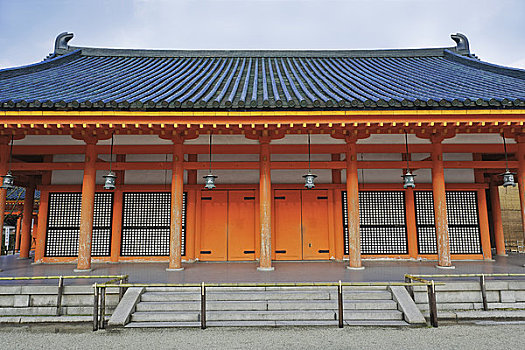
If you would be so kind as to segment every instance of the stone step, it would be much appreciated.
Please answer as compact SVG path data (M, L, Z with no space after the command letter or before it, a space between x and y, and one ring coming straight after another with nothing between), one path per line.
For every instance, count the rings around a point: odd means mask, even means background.
M306 286L302 287L276 286L268 286L266 287L206 287L207 292L227 292L250 291L254 292L269 291L333 291L337 292L337 286ZM145 292L193 292L200 293L200 287L146 287ZM344 286L342 291L346 292L349 291L388 290L388 286Z
M0 308L0 317L7 316L52 316L56 315L56 307L7 307L5 308ZM69 307L62 307L62 315L93 315L93 306L89 307L76 307L73 306ZM106 307L105 312L106 314L110 315L114 309L114 307Z
M223 292L208 292L206 295L207 300L216 300L220 301L233 300L239 301L244 300L332 300L337 300L337 292L327 291L263 291L259 292L251 291L238 291L229 293ZM141 301L154 302L185 301L183 300L200 300L200 293L188 292L145 292L141 297ZM357 290L343 293L343 300L391 300L392 296L390 292L385 290Z
M224 310L238 311L247 310L336 310L338 305L336 300L318 300L306 301L284 300L274 300L270 301L207 301L206 306L207 310L211 311ZM200 311L201 306L199 301L177 301L175 302L141 302L137 304L136 310L141 312L146 311L152 312L161 311ZM345 310L375 310L379 309L392 310L397 310L397 303L392 300L376 300L372 301L362 300L345 300L343 305Z
M208 311L206 315L208 321L281 321L310 320L314 321L321 320L336 320L337 313L335 311L323 310L319 310L288 311L275 310L275 311ZM201 319L198 312L165 312L134 312L131 318L131 322L197 322ZM345 320L402 320L403 316L401 312L397 310L355 310L352 312L345 312Z
M207 327L272 327L295 326L330 326L337 327L338 321L334 320L320 321L301 321L297 320L295 321L224 321L220 322L216 321L210 321L206 323ZM193 327L197 328L201 326L200 322L132 322L125 326L127 328L164 328L187 327ZM386 327L403 327L410 326L409 324L403 321L397 321L382 320L378 321L345 321L344 326L363 326Z

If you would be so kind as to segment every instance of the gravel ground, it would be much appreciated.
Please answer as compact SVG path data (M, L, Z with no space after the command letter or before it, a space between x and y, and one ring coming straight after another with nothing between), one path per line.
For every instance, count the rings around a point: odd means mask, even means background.
M437 328L379 328L347 327L342 330L336 328L316 327L268 328L252 329L230 328L188 329L132 329L92 332L86 327L61 327L43 326L21 327L0 327L0 349L7 349L145 349L149 350L158 349L283 349L407 349L474 349L478 350L489 349L525 349L525 323L518 322L518 324L464 325L441 326Z

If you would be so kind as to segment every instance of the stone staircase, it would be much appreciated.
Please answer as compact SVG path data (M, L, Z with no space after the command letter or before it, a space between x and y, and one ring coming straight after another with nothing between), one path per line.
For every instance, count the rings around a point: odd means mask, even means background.
M338 325L338 316L337 287L207 287L206 300L206 312L207 326L278 326L301 325ZM200 327L200 288L180 287L147 287L142 290L126 327ZM404 326L410 325L405 321L404 314L393 296L390 288L385 286L362 287L346 286L343 293L344 319L345 325Z

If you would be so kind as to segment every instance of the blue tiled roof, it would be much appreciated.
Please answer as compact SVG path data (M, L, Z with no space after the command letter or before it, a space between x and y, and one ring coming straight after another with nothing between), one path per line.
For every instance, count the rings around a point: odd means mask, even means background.
M337 51L175 51L99 49L68 46L56 49L52 57L38 64L0 71L0 109L150 109L154 110L237 109L311 109L406 108L525 107L525 71L497 66L480 61L467 52L453 48L402 50Z
M19 200L24 200L25 196L25 188L21 187L15 187L15 188L11 190L7 190L7 200L14 200L12 201ZM35 199L41 198L40 197L40 191L36 190L35 193Z

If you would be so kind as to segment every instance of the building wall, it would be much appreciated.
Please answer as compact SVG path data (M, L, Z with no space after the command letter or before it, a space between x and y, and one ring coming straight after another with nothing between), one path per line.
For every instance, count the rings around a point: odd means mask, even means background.
M506 241L524 241L524 235L522 226L521 211L520 206L519 191L518 187L510 187L504 188L503 186L499 186L500 202L504 236Z

